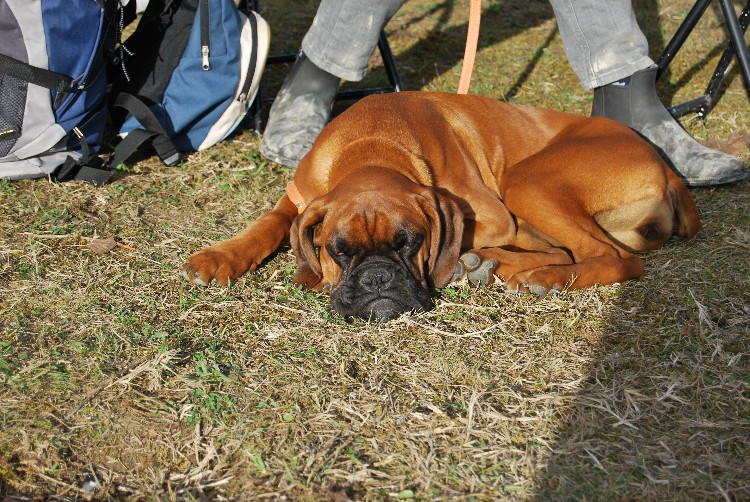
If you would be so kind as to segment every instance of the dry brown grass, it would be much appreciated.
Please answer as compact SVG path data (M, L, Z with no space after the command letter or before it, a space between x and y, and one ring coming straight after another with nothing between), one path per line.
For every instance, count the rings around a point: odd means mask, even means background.
M259 271L227 289L189 287L178 277L178 266L192 251L231 234L272 205L293 173L261 160L253 133L248 129L207 152L195 154L176 170L146 158L103 189L77 183L58 185L42 180L0 184L0 494L7 500L380 500L412 497L421 500L557 499L572 500L741 500L750 499L750 184L693 190L706 226L694 241L675 241L645 257L646 273L639 281L536 299L460 286L438 291L435 311L379 325L342 321L329 308L327 298L292 286L293 257L285 249ZM481 47L472 91L514 101L587 114L590 99L569 71L547 1L486 1ZM467 15L464 3L411 1L388 27L406 85L411 89L453 90L457 84ZM702 90L725 35L712 12L675 63L662 93L677 102ZM725 139L748 128L750 106L735 72L730 87L706 121L682 120L697 137ZM315 1L264 2L275 33L274 50L295 47L314 11ZM688 9L688 0L663 0L657 8L645 0L637 6L656 53ZM110 251L92 249L94 239L116 239ZM268 71L272 87L283 77L283 68ZM384 78L376 67L368 83Z

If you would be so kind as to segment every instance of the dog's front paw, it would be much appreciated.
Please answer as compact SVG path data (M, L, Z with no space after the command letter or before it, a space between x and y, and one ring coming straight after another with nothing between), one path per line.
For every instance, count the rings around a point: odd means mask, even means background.
M203 286L214 285L226 286L230 280L235 280L247 271L247 265L241 262L236 256L229 252L222 250L221 247L212 246L196 253L192 255L182 267L182 277L194 284Z
M497 279L495 272L497 265L496 261L491 259L483 259L479 254L472 252L467 252L460 257L456 267L452 281L454 282L466 278L470 284L476 287L482 287L494 284Z
M538 297L543 297L550 293L557 293L563 290L563 285L558 282L554 282L543 277L544 273L534 273L534 271L528 271L515 274L509 278L506 284L506 289L511 292L525 292L530 293Z

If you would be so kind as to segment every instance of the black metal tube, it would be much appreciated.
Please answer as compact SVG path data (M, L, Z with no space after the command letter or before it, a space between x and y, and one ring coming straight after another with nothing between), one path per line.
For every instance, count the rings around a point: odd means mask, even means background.
M750 98L750 54L744 39L744 31L740 24L735 12L732 0L719 0L720 5L725 18L730 39L739 63L745 86L746 91Z
M723 83L729 71L730 66L735 56L734 43L729 43L725 48L709 83L706 89L706 104L695 109L699 116L705 116L711 110L717 99ZM739 24L742 31L745 32L750 21L750 0L748 0L739 18Z
M384 65L389 81L393 87L394 91L399 92L403 90L403 86L397 71L391 48L386 36L385 31L381 31L379 38L379 43L378 45Z
M712 0L698 0L693 6L684 20L667 45L656 63L658 67L657 74L657 80L669 65L676 54L680 49L704 13L711 1Z

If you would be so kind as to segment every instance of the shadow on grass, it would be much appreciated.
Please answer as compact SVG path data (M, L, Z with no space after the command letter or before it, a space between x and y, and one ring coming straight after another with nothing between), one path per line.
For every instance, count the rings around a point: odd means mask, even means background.
M750 469L750 392L750 365L747 359L747 343L750 338L749 304L742 283L749 273L745 252L731 244L735 236L749 231L741 216L731 213L728 201L747 192L748 182L735 186L694 193L704 213L704 229L691 243L675 238L663 249L645 256L646 272L642 278L622 285L621 294L591 358L591 365L570 407L566 407L553 453L538 476L539 499L587 500L662 499L667 493L672 500L708 499L743 500L750 492L746 477ZM727 273L737 278L727 285Z

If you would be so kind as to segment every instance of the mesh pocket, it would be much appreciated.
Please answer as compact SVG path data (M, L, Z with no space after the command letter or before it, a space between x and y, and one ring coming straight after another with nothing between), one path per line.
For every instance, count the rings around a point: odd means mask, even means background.
M11 150L20 136L22 132L23 119L28 87L28 83L19 79L5 75L0 75L0 157L6 156Z

